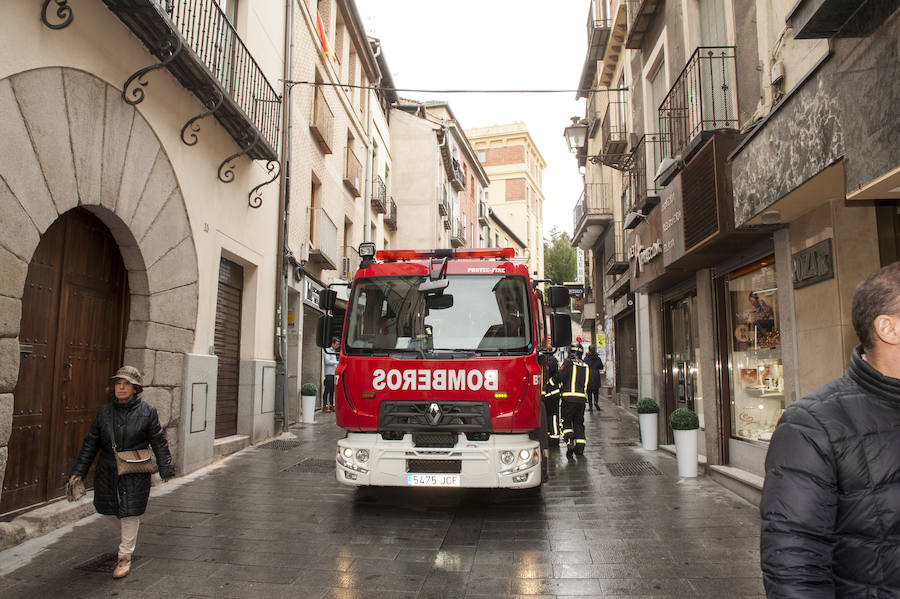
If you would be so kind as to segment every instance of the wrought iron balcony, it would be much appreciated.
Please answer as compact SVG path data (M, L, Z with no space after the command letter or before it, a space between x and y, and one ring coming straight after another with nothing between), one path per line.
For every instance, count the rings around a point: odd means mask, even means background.
M483 226L489 226L489 208L485 202L479 200L478 207L478 216L479 224Z
M593 247L606 228L613 219L613 202L611 186L608 182L585 183L584 192L574 208L574 223L572 245L587 250Z
M274 161L278 159L277 151L281 100L215 0L103 0L106 5L138 38L160 62L137 71L123 85L123 99L130 104L137 104L143 100L148 82L143 77L154 69L165 67L184 88L192 92L208 109L187 122L182 130L182 140L189 145L197 144L198 120L212 114L243 151L228 158L219 168L219 178L226 182L234 180L233 165L222 171L235 157L245 154L253 159Z
M385 213L387 208L387 200L386 185L380 176L376 175L374 179L371 201L372 209L377 213Z
M343 180L344 184L352 193L355 198L361 195L362 171L362 165L349 145L346 149L346 156Z
M384 215L383 220L385 226L392 231L396 231L398 226L397 223L397 206L391 195L387 197L387 210Z
M451 229L450 240L452 247L460 247L465 245L466 241L466 232L465 227L459 219L454 219L453 226Z
M649 30L656 15L664 2L661 0L627 0L628 32L626 42L626 48L631 49L641 49L644 38Z
M622 223L616 220L614 224L607 232L604 243L604 254L606 258L605 274L610 275L616 275L624 273L628 270L628 264L625 257L623 242L623 236Z
M315 91L313 119L310 124L310 130L317 141L324 155L333 153L333 123L334 119L333 112L325 99L323 91L317 86Z
M465 187L465 176L461 165L457 159L454 158L450 160L452 165L448 174L451 184L456 191L462 191Z
M337 227L322 207L310 210L310 236L309 261L325 269L336 269L338 256Z
M659 108L659 119L661 131L667 134L671 145L671 156L679 156L685 163L691 154L697 150L712 131L735 131L739 129L737 110L737 91L735 75L735 48L731 46L717 47L698 47L693 53Z
M633 212L649 213L650 209L659 203L659 196L662 186L657 184L655 180L655 174L658 167L663 158L669 155L668 140L666 134L656 133L650 133L642 136L630 154L629 168L625 182L625 188L623 196L623 203L624 213Z
M590 5L587 23L587 51L579 84L579 90L576 97L581 97L588 94L582 90L591 90L598 63L603 58L610 35L611 27L610 19L608 14L602 14L605 10L595 17L593 1Z
M627 136L626 116L629 105L625 100L617 100L608 103L601 125L601 135L602 151L599 157L599 162L610 167L620 170L627 168L628 157L627 148L628 143Z

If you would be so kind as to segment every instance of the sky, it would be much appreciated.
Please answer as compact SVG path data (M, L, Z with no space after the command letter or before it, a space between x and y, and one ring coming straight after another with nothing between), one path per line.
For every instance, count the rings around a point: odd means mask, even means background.
M524 123L547 164L543 179L544 206L543 217L545 239L553 226L572 235L574 206L582 191L582 181L574 156L569 153L563 134L572 116L584 117L585 99L575 99L587 46L586 24L590 0L453 0L355 0L368 35L379 38L396 87L432 90L465 89L553 89L574 91L548 94L399 93L403 98L447 101L463 129L504 124L520 121Z

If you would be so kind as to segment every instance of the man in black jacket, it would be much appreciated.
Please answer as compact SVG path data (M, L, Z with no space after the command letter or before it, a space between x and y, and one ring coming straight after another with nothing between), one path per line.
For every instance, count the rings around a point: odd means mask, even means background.
M584 361L587 365L590 371L590 384L588 390L587 405L588 411L592 411L595 406L599 411L599 390L601 385L602 371L604 367L601 357L597 353L595 345L591 344L588 348L588 352L584 357Z
M862 344L852 352L848 374L826 384L788 407L775 430L766 459L766 476L760 508L762 518L761 563L768 598L900 597L900 263L895 263L866 278L857 288L852 302L852 324Z

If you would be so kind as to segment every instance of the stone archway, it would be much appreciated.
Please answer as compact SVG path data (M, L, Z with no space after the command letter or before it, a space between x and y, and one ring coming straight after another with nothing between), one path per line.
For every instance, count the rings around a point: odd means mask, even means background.
M121 101L121 91L85 71L53 67L22 72L0 81L0 192L0 439L0 478L6 470L9 437L15 401L12 393L18 379L21 303L27 270L43 233L64 213L78 205L92 212L109 228L118 245L128 275L130 306L124 361L140 368L145 376L144 398L155 405L173 446L180 412L184 356L193 346L198 304L198 275L197 256L185 204L170 161L148 122L135 108Z

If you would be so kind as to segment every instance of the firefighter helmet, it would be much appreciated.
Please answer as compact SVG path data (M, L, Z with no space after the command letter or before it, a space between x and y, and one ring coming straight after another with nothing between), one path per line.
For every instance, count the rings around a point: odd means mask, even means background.
M581 345L577 343L570 344L569 350L569 354L580 359L583 355L583 349Z

